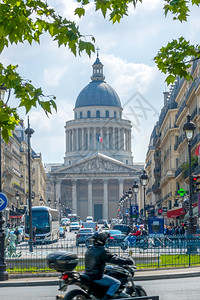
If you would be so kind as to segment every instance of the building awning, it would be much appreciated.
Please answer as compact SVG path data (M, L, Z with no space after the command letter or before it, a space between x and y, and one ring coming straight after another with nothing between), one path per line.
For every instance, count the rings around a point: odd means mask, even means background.
M177 208L179 209L172 210L167 212L167 218L174 218L185 215L186 212L185 211L183 208Z
M18 219L22 218L22 215L14 211L10 210L10 214L9 218L12 219Z

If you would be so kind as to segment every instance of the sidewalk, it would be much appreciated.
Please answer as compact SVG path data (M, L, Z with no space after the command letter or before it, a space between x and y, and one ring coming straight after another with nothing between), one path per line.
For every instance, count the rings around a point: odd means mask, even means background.
M151 271L147 270L148 271L141 270L137 270L135 274L135 281L155 280L166 279L180 278L189 277L193 277L200 276L200 267L191 267L189 268L176 269L154 270ZM24 286L39 286L58 285L59 280L58 278L60 274L58 272L58 274L57 278L56 276L52 277L51 274L46 274L46 276L44 277L34 277L18 278L14 278L13 279L11 275L9 281L0 281L0 287L9 287L13 286L17 287Z

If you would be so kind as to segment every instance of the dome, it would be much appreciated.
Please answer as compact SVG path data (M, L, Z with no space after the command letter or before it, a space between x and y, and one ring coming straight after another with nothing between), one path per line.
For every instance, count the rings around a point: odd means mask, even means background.
M92 81L84 88L82 90L78 96L75 104L75 108L89 106L106 106L121 107L121 103L119 97L113 88L107 84L104 80L105 78L103 72L103 65L100 61L97 52L97 57L95 62L93 65L93 74L91 77Z
M83 89L78 96L76 101L75 108L89 106L108 106L121 107L121 103L119 97L113 88L103 81L92 81L84 88Z

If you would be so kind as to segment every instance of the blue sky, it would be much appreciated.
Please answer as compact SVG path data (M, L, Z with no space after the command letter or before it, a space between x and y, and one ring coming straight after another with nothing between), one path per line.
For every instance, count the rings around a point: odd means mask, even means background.
M183 35L194 43L198 44L200 33L199 8L193 8L187 24L172 20L172 16L164 17L164 12L162 8L162 0L145 0L135 10L130 6L129 16L124 18L119 24L113 24L106 19L106 21L99 12L94 12L94 4L89 4L86 12L86 16L80 20L72 14L78 3L72 0L48 1L61 15L74 20L79 24L81 33L95 36L96 46L100 48L99 58L104 65L105 81L116 90L120 98L124 112L124 118L130 119L133 125L132 136L132 149L134 162L143 162L148 148L149 138L163 105L163 92L168 89L165 83L165 75L161 74L153 62L153 58L157 53L158 49L173 39ZM43 163L62 163L65 152L65 134L64 130L65 122L73 118L73 110L76 99L80 91L89 83L92 72L92 65L96 58L96 53L90 58L85 54L75 57L63 46L59 48L48 35L43 35L40 45L36 44L32 46L26 44L14 45L4 50L1 56L1 61L5 64L19 64L18 70L24 78L29 78L36 87L41 86L46 95L55 95L57 99L58 112L48 118L40 108L32 110L29 115L31 127L36 131L31 140L32 148L38 153L42 153ZM27 117L22 108L17 110L27 125ZM15 105L15 100L12 95L9 105ZM141 110L141 104L145 109Z

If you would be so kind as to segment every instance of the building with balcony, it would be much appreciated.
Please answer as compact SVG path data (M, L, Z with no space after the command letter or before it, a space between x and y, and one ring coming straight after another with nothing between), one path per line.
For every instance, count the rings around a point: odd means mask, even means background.
M162 214L166 220L166 223L171 223L178 224L184 220L185 211L182 208L182 204L184 197L179 196L178 192L181 188L188 192L189 188L189 178L188 149L187 142L184 135L183 126L186 121L188 112L191 116L191 119L196 125L195 135L192 141L192 173L198 175L200 170L199 156L195 156L195 150L200 142L200 71L200 63L195 60L190 70L194 80L187 81L183 79L177 78L174 85L171 86L170 91L164 93L164 105L161 111L158 122L153 130L155 132L153 140L154 163L151 163L151 167L146 168L148 175L152 176L152 172L154 172L154 182L152 186L152 179L147 187L153 191L156 197L156 205L157 209L161 208L163 212ZM148 165L150 147L149 147L146 158L146 162ZM197 200L197 196L193 196L194 207ZM151 198L147 200L151 203Z
M29 187L28 184L29 180L28 169L28 152L27 139L23 122L22 119L20 123L13 132L13 135L9 138L9 142L5 143L2 139L1 147L2 145L2 154L1 158L2 168L2 192L5 193L8 199L8 209L10 212L10 217L15 222L19 212L19 218L22 213L27 207L28 191ZM38 205L41 196L46 200L46 176L42 162L41 154L36 154L31 148L31 176L32 192L35 196L33 201L33 205ZM17 191L19 194L20 198L17 202L16 195Z

